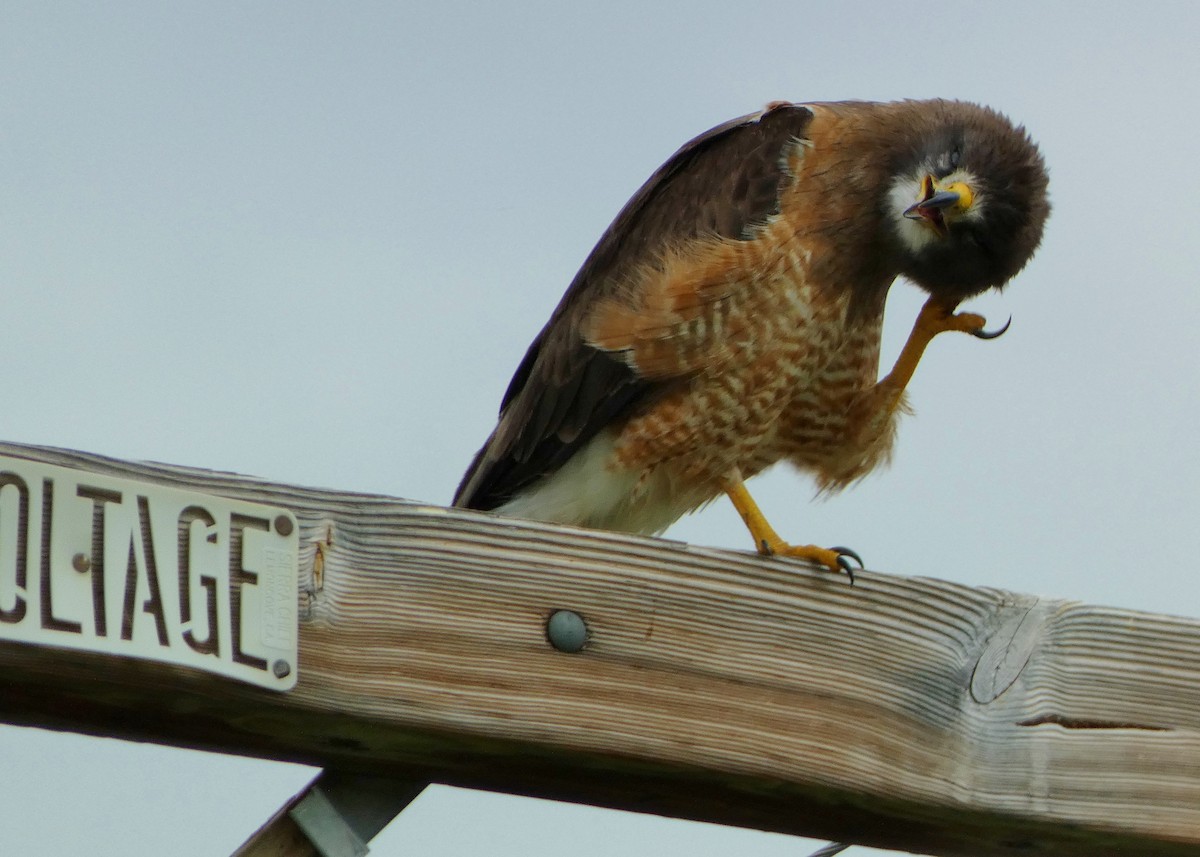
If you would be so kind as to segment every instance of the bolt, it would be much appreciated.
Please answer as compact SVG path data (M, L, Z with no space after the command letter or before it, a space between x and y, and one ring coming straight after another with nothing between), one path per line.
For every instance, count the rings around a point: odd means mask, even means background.
M88 572L91 568L91 562L89 557L82 553L78 553L73 556L72 562L73 568L80 573Z
M291 673L291 668L288 662L282 659L276 659L272 666L273 674L280 679L286 678Z
M278 533L283 536L289 536L293 531L293 522L289 516L281 514L277 516L274 522L275 528Z
M557 650L568 653L580 652L588 640L588 630L586 623L580 615L570 610L557 610L549 616L546 628L548 640Z

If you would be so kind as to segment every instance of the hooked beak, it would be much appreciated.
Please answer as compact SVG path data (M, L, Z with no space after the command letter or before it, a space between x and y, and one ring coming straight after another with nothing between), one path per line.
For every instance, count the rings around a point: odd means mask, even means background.
M931 175L926 175L922 181L921 199L908 208L903 213L906 218L923 222L930 226L939 235L943 237L948 234L948 220L970 208L974 198L970 188L962 182L956 182L944 188L939 186L936 179Z

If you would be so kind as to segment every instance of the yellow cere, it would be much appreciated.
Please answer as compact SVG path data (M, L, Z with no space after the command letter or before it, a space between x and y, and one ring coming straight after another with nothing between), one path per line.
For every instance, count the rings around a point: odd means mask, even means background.
M954 182L944 189L948 191L953 192L958 194L960 198L955 207L959 210L964 211L969 210L973 202L973 193L970 187L966 184L962 182Z

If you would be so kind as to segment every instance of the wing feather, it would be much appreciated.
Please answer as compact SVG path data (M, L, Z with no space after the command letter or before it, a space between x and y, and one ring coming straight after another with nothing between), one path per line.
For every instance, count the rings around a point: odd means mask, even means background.
M783 162L788 146L803 138L812 114L801 105L774 104L765 111L722 124L684 145L633 196L601 238L570 285L551 318L528 349L503 398L497 427L474 459L455 495L456 506L492 510L561 466L604 427L650 403L681 379L661 376L643 377L618 355L590 346L582 331L591 310L601 301L623 301L637 296L623 295L636 273L664 258L671 251L694 239L750 240L754 228L779 212L780 194L788 178Z

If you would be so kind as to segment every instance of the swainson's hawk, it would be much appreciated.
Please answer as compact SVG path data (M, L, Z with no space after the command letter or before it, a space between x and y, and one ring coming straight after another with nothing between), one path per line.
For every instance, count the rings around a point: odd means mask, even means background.
M513 516L653 534L724 492L733 500L762 552L798 556L849 571L850 550L788 545L767 525L743 482L781 459L812 475L822 490L840 490L889 458L907 383L930 339L948 329L984 335L982 317L955 311L962 300L1003 285L1025 265L1039 244L1049 209L1044 161L1024 130L990 109L967 103L937 100L890 103L780 103L713 129L685 145L641 187L601 238L519 366L503 398L498 425L471 465L458 490L454 504ZM885 295L900 275L930 294L893 372L877 380Z

